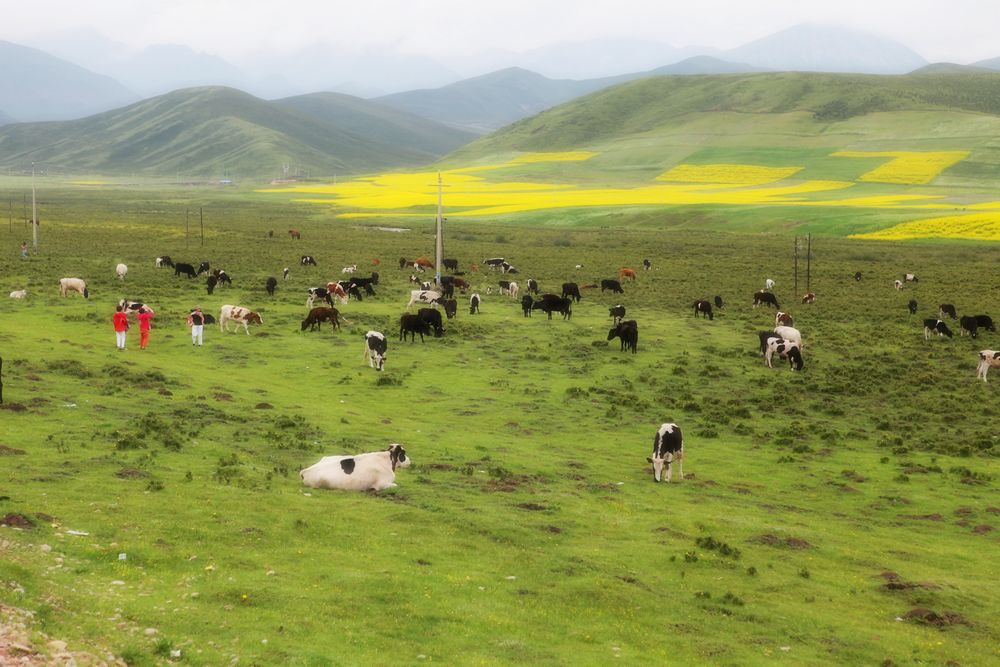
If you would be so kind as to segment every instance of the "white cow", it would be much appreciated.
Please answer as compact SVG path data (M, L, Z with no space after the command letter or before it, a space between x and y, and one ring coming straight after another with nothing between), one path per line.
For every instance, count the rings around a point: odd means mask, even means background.
M238 329L238 324L243 324L246 334L249 335L248 324L253 323L262 324L262 319L259 314L243 307L231 305L223 305L220 310L219 324L221 331L229 331L228 323L231 321L236 322L237 325L233 332Z
M894 286L896 290L902 290L903 288L903 282L898 279L894 281Z
M357 263L349 266L342 268L342 274L351 274L355 273L358 269Z
M788 326L776 326L773 331L787 341L795 343L801 348L804 347L800 331L795 328Z
M27 291L24 289L20 290L17 290L10 293L9 297L13 299L25 299L27 296Z
M396 468L410 466L411 460L407 457L403 446L397 443L392 443L387 450L351 456L344 455L323 457L320 461L300 472L301 479L306 486L313 488L362 491L372 490L377 491L397 486L394 481Z
M124 280L126 276L128 271L128 267L123 263L118 263L115 270L117 276L120 280Z
M415 303L424 303L429 304L436 308L441 298L441 294L437 291L425 290L411 290L411 298L407 306L407 309Z
M62 297L66 296L68 291L75 291L81 294L86 298L89 298L89 291L86 283L83 279L75 278L64 278L60 280L60 293Z
M1000 368L1000 352L992 350L983 350L979 352L980 361L977 370L977 379L981 377L985 383L987 380L987 374L990 367Z
M511 282L508 291L509 296L513 299L517 298L519 290L519 286L517 282Z
M768 278L765 281L765 289L770 290L774 288L775 283L772 279Z

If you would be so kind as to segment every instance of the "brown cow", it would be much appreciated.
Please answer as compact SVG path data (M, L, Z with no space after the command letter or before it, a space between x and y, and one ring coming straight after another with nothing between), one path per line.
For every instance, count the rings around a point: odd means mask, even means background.
M418 266L426 268L434 268L434 263L430 260L424 257L420 258L416 259L413 263L415 267Z
M288 235L293 239L301 239L301 232L297 230L289 229L288 231Z
M301 330L305 330L308 325L311 331L318 327L321 331L321 323L327 321L331 323L333 327L340 329L338 317L339 313L337 309L332 307L318 307L310 310L307 316L301 323Z
M634 281L636 278L636 272L634 269L623 267L618 270L619 277L621 280L625 280Z
M811 292L807 292L802 298L802 304L813 304L816 300L816 294Z

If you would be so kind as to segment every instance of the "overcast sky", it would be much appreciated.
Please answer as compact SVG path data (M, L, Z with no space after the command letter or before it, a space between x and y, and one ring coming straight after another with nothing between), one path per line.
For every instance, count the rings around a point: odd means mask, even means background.
M475 0L171 0L2 0L6 8L0 28L0 39L25 44L43 41L56 33L89 29L134 48L160 43L181 44L237 62L269 53L290 53L313 43L330 42L360 50L381 49L446 58L496 49L523 51L559 42L609 38L632 38L665 42L677 47L694 45L728 49L804 21L842 25L898 40L931 61L967 62L1000 56L1000 0L692 0L506 0L488 3Z

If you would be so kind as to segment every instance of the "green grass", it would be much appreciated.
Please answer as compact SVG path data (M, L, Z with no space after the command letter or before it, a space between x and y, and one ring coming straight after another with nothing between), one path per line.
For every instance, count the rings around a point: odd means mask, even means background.
M485 300L477 317L460 308L443 338L402 345L393 331L411 288L395 259L432 253L431 222L404 220L395 234L239 190L47 189L42 194L42 253L22 263L15 252L27 228L0 226L3 288L28 287L30 300L6 303L0 314L5 406L0 444L25 453L0 457L0 516L19 512L37 521L34 530L0 529L0 602L37 611L37 629L76 646L126 656L132 664L158 664L179 648L185 664L367 664L606 664L757 664L988 663L998 660L1000 596L995 561L997 512L997 384L975 381L976 350L997 345L996 334L925 342L919 321L947 300L964 313L996 311L994 270L1000 250L987 244L881 243L814 238L813 307L798 306L792 286L790 235L759 233L764 214L742 221L727 211L700 211L708 229L675 211L524 216L515 223L449 222L447 252L464 266L501 254L551 291L565 280L596 281L649 256L655 267L617 298L588 289L569 322L522 317L517 303L485 292L501 276L469 272ZM401 441L415 463L397 475L398 488L377 496L303 489L296 472L324 455L377 450ZM369 271L380 258L378 297L340 308L349 322L341 332L301 333L306 288L340 277L340 267L356 262ZM770 276L806 339L806 371L762 367L755 334L773 324L773 311L751 310L750 295ZM654 431L664 421L677 421L685 431L688 480L656 486L645 461ZM195 303L214 313L225 302L261 311L265 325L229 336L207 326L205 348L192 349L183 317ZM109 316L122 296L147 301L158 311L150 349L115 352ZM235 282L209 298L201 284L152 267L158 254L225 267ZM640 326L639 355L626 355L607 343L607 306L621 302ZM362 333L374 327L391 338L386 371L380 375L362 363ZM184 210L205 207L206 245L183 239ZM691 317L690 303L719 293L729 305L712 323ZM89 280L93 298L58 298L57 280L72 274ZM917 607L961 615L944 628L900 619ZM286 265L292 274L269 299L262 284ZM919 274L921 283L896 293L891 282L906 270ZM112 274L118 260L131 267L124 286ZM319 268L297 266L301 254L315 255ZM906 314L908 298L921 302L918 317ZM283 234L290 226L304 232L298 243Z

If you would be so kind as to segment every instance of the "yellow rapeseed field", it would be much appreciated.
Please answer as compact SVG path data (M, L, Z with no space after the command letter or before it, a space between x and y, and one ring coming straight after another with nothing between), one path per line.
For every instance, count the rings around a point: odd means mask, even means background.
M851 157L858 158L887 157L892 159L859 177L859 181L901 184L928 184L943 170L964 159L969 155L969 151L935 151L931 152L895 151L867 152L861 151L839 151L832 154L833 157Z
M525 153L512 160L509 164L537 163L538 162L555 162L584 161L594 157L598 153L585 151L571 151L567 152L541 152Z
M853 238L888 240L902 240L924 238L946 238L1000 241L1000 213L973 213L910 221L871 233L852 235Z
M657 180L677 182L685 182L751 186L775 182L790 177L803 168L798 166L784 167L772 167L756 165L730 164L713 164L701 165L681 164L658 176Z

